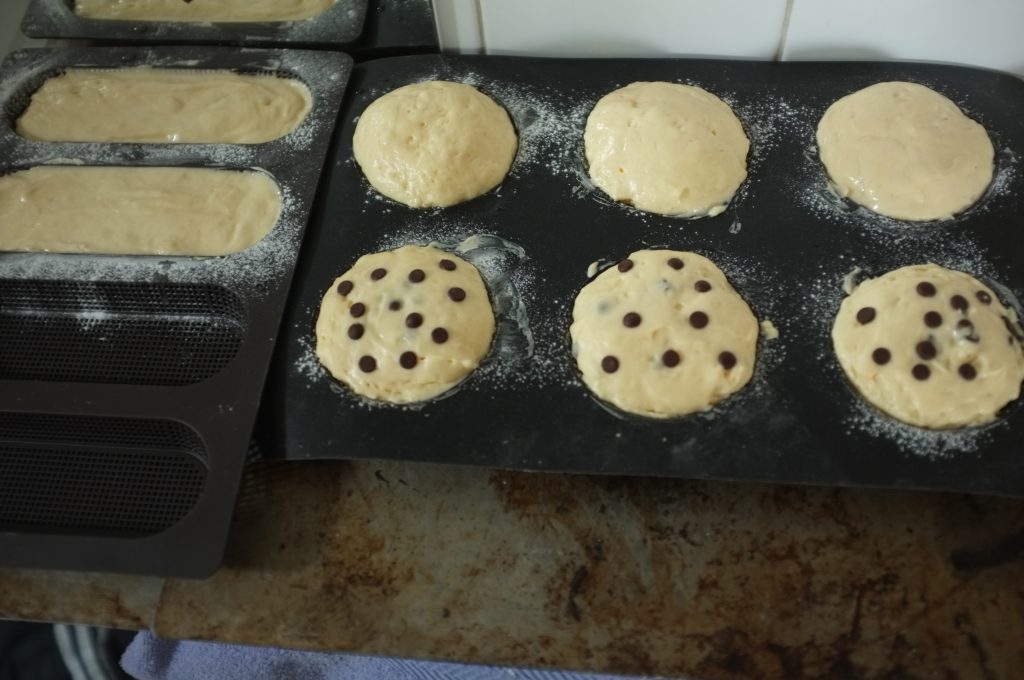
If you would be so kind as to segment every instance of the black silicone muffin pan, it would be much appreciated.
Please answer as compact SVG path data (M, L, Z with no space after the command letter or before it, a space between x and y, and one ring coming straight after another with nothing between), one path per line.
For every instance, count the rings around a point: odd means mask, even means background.
M0 253L0 565L78 569L195 577L212 573L220 561L263 386L306 223L351 66L350 57L335 53L185 47L177 48L96 48L20 51L11 55L0 69L0 174L48 163L111 166L189 166L261 170L275 178L285 203L277 225L261 242L237 254L215 258ZM314 98L311 113L297 129L280 139L260 145L47 143L22 139L12 127L44 80L72 67L117 68L143 65L275 74L304 81Z
M82 17L74 12L74 0L31 0L22 23L22 31L31 38L55 38L88 39L107 42L130 43L171 43L270 46L280 45L341 48L357 40L362 33L367 11L367 0L339 0L321 14L305 20L286 22L217 22L172 22L109 20Z
M309 230L266 397L269 446L291 458L390 458L544 471L950 490L1024 496L1024 412L1015 402L991 426L941 433L898 424L865 404L848 384L831 350L830 329L847 279L876 275L911 263L934 262L969 272L996 286L1010 305L1024 288L1024 266L1016 238L1024 212L1020 156L1024 151L1024 82L1006 74L950 66L897 63L763 63L691 60L548 60L528 58L422 56L366 62L354 69L322 202ZM568 339L572 303L589 272L649 246L699 252L717 262L762 321L770 321L780 336L761 335L755 376L744 390L702 414L663 421L617 414L590 394L576 372ZM462 385L445 398L412 409L366 404L334 380L316 363L312 331L321 297L330 283L362 254L409 243L437 242L450 248L479 234L461 247L480 265L497 301L500 330L490 357ZM814 147L816 122L834 99L886 79L918 81L947 95L987 128L997 150L996 179L979 203L951 221L914 225L889 220L842 201L832 193ZM612 202L588 182L581 141L587 114L601 95L640 79L699 84L730 102L751 138L748 178L727 210L715 217L689 221L642 213ZM508 109L518 130L521 146L511 172L498 190L445 210L413 210L376 195L353 160L351 141L356 119L370 102L392 88L430 78L472 83Z

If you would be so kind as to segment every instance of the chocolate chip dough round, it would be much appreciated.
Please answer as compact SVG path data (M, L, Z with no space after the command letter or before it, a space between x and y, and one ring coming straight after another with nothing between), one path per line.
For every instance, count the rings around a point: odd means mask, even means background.
M867 401L896 419L917 426L938 429L984 424L995 419L1001 408L1018 397L1024 376L1024 358L1016 316L989 288L970 275L933 264L907 266L861 284L842 303L831 334L836 355L848 378Z
M754 368L759 325L750 308L712 261L694 253L663 250L645 250L636 252L599 275L577 295L570 332L574 357L586 385L601 399L631 413L662 418L708 410L719 401L741 389L750 379Z
M428 246L406 246L396 250L365 255L335 281L324 295L316 327L316 351L318 358L333 376L363 397L393 403L421 402L445 393L472 372L489 350L496 326L484 281L474 266L455 255Z
M469 85L442 81L427 81L397 88L372 102L359 118L353 138L354 157L371 185L383 195L415 208L446 207L474 198L492 189L502 181L510 168L517 149L517 137L508 113L490 98Z
M923 221L949 218L973 205L991 183L994 171L994 149L985 129L967 116L949 99L922 85L906 82L884 82L862 89L833 103L819 122L817 140L821 158L829 176L841 194L877 213L902 220Z
M584 136L585 152L591 177L595 184L614 200L630 204L640 210L662 214L695 217L721 214L746 177L746 159L750 145L740 122L728 105L714 95L698 87L665 82L636 82L603 96L589 115Z

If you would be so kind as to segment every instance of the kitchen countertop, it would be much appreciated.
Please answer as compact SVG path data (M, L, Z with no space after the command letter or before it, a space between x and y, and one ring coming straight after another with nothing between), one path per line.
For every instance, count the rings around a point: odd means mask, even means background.
M417 464L319 462L258 464L249 469L223 569L206 581L0 570L0 616L152 629L162 636L477 662L715 678L1013 678L1024 663L1024 503L1009 499L932 493L833 489L516 473Z

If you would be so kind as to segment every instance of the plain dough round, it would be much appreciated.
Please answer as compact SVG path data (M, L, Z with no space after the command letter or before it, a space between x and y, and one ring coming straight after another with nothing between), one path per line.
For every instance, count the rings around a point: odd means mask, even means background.
M472 372L489 350L496 325L484 281L475 267L457 256L428 246L406 246L395 250L366 255L335 281L324 296L316 326L316 354L331 374L361 396L392 403L409 403L423 401L445 393ZM415 358L415 365L409 369L402 365L403 355ZM375 368L369 372L360 364L372 357ZM438 343L435 329L444 329L447 338ZM350 332L357 324L362 330L354 340ZM409 322L410 315L419 315L422 323ZM422 280L414 283L415 271L423 274ZM465 296L457 301L459 289Z
M575 302L570 333L577 365L587 386L600 398L625 411L653 417L670 417L708 410L719 401L741 389L750 380L755 362L759 325L750 308L711 261L695 253L664 250L642 250L601 273L580 292ZM672 367L666 364L666 351L677 354L678 363ZM615 371L609 372L608 357L614 357ZM627 326L637 319L626 316L639 314L639 325Z
M359 118L352 141L355 158L371 185L383 195L412 207L447 207L479 196L499 185L510 169L517 147L517 135L507 112L491 99L469 85L443 81L428 81L401 87L386 94L371 103Z
M994 149L985 129L967 116L949 99L924 86L907 82L883 82L868 87L838 100L829 107L817 127L817 141L822 161L831 179L841 194L877 213L902 220L923 221L949 218L975 204L991 183L994 170Z
M746 160L750 145L740 122L728 105L712 94L698 87L664 82L636 82L603 96L588 117L584 136L585 152L592 181L613 199L652 213L693 217L721 214L746 177Z
M929 264L904 267L860 284L843 302L833 325L832 338L837 357L849 379L868 402L897 419L917 426L939 429L981 424L994 420L1001 408L1018 397L1024 375L1024 357L1019 340L1015 314L1003 305L992 290L968 274ZM919 343L929 343L935 351L934 359L921 358ZM913 372L928 370L926 379L918 379ZM929 356L929 346L923 346L924 356Z

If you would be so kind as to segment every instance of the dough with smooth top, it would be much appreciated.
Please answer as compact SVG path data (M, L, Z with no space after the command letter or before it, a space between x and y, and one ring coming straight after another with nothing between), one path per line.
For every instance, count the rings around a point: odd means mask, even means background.
M176 22L275 22L304 20L319 15L331 7L337 0L74 0L75 11L79 16L92 19Z
M584 135L585 153L594 184L615 200L629 204L640 210L667 215L694 217L721 214L746 177L746 160L750 145L739 120L728 105L714 95L698 87L664 82L636 82L603 96L589 115Z
M108 70L73 69L47 80L32 96L30 104L16 124L18 134L29 139L48 141L173 143L229 143L252 144L270 141L290 133L304 121L313 105L309 89L299 80L268 75L245 75L228 71L207 71L140 67Z
M40 166L0 177L0 251L153 255L218 256L239 252L259 242L274 228L282 210L282 197L277 183L264 172L178 167L136 167Z
M443 81L427 81L397 88L372 102L358 119L353 140L354 157L371 185L383 195L415 208L446 207L469 200L485 193L500 184L511 167L517 148L517 137L508 113L490 98L469 85Z
M664 250L642 250L604 271L581 290L575 302L570 333L577 365L587 386L601 399L631 413L662 418L704 411L745 386L753 374L759 325L750 308L711 261L695 253Z
M406 246L395 250L366 255L335 281L323 297L316 326L316 355L330 373L358 394L375 400L402 404L422 401L444 394L474 370L490 348L495 328L494 315L482 277L472 264L452 254L427 246Z
M979 199L992 181L994 170L994 149L985 129L967 116L949 99L922 85L906 82L884 82L870 86L838 100L829 107L817 127L817 141L821 158L830 178L841 194L877 213L902 220L919 221L946 219L967 209Z
M940 429L982 424L994 420L1001 408L1018 397L1024 375L1024 361L1016 315L1002 304L992 289L967 274L933 264L906 266L860 284L842 303L831 333L835 352L848 378L867 401L898 420L921 427Z

